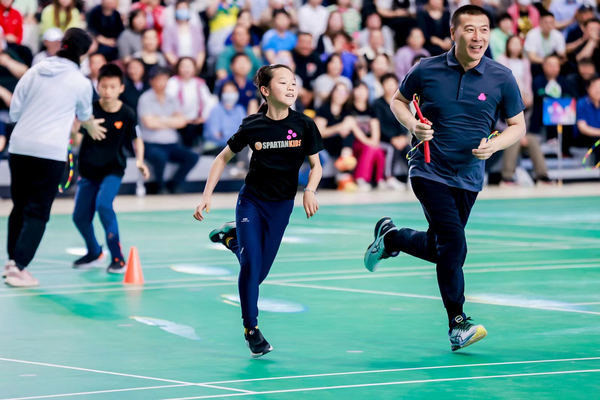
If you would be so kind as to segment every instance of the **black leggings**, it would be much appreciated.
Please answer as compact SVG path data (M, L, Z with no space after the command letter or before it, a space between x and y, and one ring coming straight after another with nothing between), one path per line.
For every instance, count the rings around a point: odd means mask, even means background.
M51 160L15 154L9 154L9 161L11 176L11 195L13 203L13 208L9 218L7 246L9 260L13 260L21 270L28 266L36 253L45 231L46 225L49 220L51 207L56 195L65 167L65 162Z

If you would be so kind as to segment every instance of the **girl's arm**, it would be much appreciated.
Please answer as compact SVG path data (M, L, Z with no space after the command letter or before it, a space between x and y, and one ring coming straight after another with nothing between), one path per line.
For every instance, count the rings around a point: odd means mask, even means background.
M307 219L315 215L318 209L318 203L316 197L316 190L319 184L322 177L322 168L319 157L318 153L308 156L309 162L311 167L311 171L309 175L309 181L306 188L304 192L303 201L304 208L307 216Z
M210 210L212 194L223 172L226 165L235 155L228 145L216 158L211 167L208 178L201 201L194 214L194 218L201 222L204 218L202 212L205 208L208 214Z

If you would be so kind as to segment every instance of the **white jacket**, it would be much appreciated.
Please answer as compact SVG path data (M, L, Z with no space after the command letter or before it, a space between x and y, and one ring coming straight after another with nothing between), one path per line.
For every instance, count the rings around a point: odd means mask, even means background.
M15 128L10 138L9 153L29 156L59 161L67 161L67 150L72 126L76 115L82 122L90 119L93 113L92 102L93 89L90 80L85 77L74 62L60 57L50 57L37 64L27 71L17 84L12 98L9 115L12 121L17 123Z

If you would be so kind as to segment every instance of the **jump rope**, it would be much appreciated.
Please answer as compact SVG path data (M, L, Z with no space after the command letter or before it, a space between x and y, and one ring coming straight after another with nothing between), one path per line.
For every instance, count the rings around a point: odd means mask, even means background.
M587 161L589 157L592 153L600 144L600 140L599 140L595 142L595 143L586 153L582 161L582 163L583 167L587 170L595 170L599 168L600 168L600 160L595 166L591 167L587 166Z
M424 145L424 155L426 163L430 163L430 150L428 141L420 141L419 143L410 149L406 156L406 159L409 160L413 159L419 146ZM419 122L427 124L429 122L423 115L419 106L419 100L416 94L413 97L412 103L416 111L419 118ZM494 137L500 134L498 131L494 131L493 133L488 136L486 142L490 140ZM596 145L600 144L600 139L596 144ZM596 167L600 166L600 161ZM592 149L587 153L591 153Z
M72 140L69 141L68 150L68 154L69 172L67 180L63 187L62 183L58 185L58 189L60 193L64 193L65 190L70 186L74 173L74 166L72 148Z

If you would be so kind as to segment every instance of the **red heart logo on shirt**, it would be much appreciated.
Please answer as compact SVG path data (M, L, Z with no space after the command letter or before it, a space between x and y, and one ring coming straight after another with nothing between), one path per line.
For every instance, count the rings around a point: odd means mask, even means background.
M123 122L122 121L118 121L114 123L114 125L117 129L121 129L123 125Z

